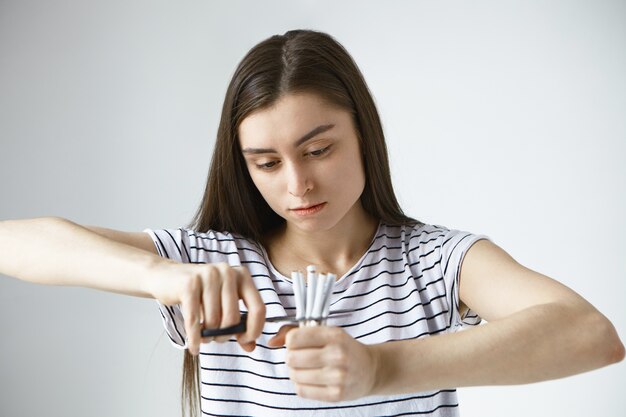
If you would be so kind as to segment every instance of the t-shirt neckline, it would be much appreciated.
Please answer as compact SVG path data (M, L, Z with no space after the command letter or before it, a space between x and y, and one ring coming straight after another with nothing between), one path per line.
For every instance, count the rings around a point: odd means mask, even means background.
M358 269L370 252L375 241L380 234L380 230L382 229L383 223L379 221L376 231L373 237L366 250L358 261L341 277L337 280L335 284L335 289L339 285L341 285L352 275L354 271ZM267 252L263 245L259 245L268 268L275 277L290 284L293 284L291 278L285 276L276 269L271 261Z

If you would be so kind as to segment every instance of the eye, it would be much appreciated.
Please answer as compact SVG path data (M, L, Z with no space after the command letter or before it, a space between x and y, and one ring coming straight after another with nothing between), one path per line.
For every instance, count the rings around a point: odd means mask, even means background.
M312 156L320 156L326 153L330 148L330 146L327 146L327 147L309 152L308 154Z
M277 165L278 162L276 161L272 161L264 163L260 164L255 164L257 168L261 169L262 170L269 170L273 168Z

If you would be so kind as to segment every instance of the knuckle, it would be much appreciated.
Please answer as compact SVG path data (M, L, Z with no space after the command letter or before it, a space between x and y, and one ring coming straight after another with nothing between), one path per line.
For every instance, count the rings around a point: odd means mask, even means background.
M341 365L346 363L348 360L348 356L345 350L339 347L337 347L334 352L333 355L333 359L334 363Z
M197 296L195 294L201 294L205 287L206 287L205 282L206 281L201 273L199 273L190 278L186 284L186 288L185 289L189 295Z
M342 400L344 396L345 390L343 386L331 386L333 387L329 387L329 397L330 401L335 402L341 401Z
M210 265L212 266L208 267L207 272L205 276L206 282L209 284L214 284L220 280L220 273L219 268L215 265Z
M238 281L238 276L237 271L233 269L233 267L228 264L221 264L224 266L220 266L221 280L222 278L223 285L230 289L231 291L236 292L239 286Z
M326 347L327 351L327 357L330 363L334 365L344 365L348 359L348 355L346 351L339 345L335 344L332 344Z
M233 272L234 277L238 281L239 285L244 286L254 286L254 282L250 273L247 269L243 268L239 269L234 269Z
M240 276L242 280L250 284L253 284L253 279L249 270L245 268L242 268L239 272L239 276Z
M231 269L229 264L224 262L220 262L215 264L214 265L216 269L220 274L225 275L229 274L229 270Z
M239 274L238 273L234 268L229 265L226 266L225 272L226 276L234 283L236 282L236 279Z
M340 385L341 386L346 379L347 375L346 371L342 369L335 369L332 375L332 379L335 383Z
M289 379L296 383L297 386L297 374L295 370L291 369L290 369L288 373L289 377Z
M246 268L242 266L234 266L232 267L239 275L244 276L250 276L249 270Z

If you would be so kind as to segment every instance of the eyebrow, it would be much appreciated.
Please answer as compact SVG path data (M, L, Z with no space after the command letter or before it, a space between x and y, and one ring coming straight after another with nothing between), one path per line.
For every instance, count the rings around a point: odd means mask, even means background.
M325 125L321 125L312 130L303 136L294 143L294 147L298 147L304 143L312 139L317 135L327 131L331 129L336 125L333 124L329 124ZM241 153L248 154L255 154L272 153L276 153L276 150L272 148L244 148Z

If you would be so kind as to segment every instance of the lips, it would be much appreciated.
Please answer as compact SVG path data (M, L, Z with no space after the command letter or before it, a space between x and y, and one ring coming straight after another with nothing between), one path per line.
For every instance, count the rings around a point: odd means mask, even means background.
M290 210L304 210L313 208L323 204L325 203L317 203L319 204L314 204L301 206L299 207L293 208Z
M326 204L326 202L322 203L311 205L302 206L297 208L290 209L291 211L300 216L305 216L313 214L318 212L324 208Z

